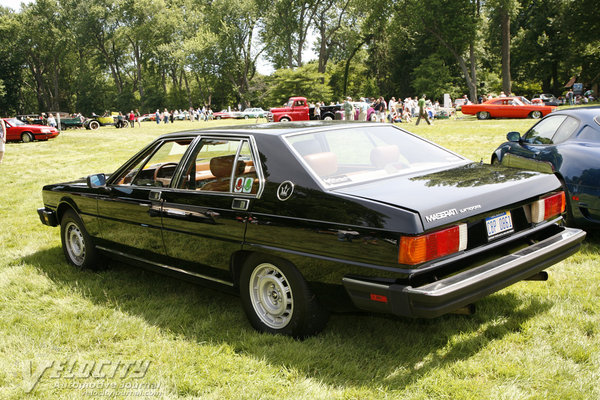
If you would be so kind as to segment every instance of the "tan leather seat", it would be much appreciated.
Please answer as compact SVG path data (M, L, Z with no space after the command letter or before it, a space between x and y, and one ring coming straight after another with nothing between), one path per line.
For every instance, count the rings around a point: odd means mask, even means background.
M227 192L229 192L230 188L230 183L233 164L236 155L229 155L225 156L213 157L210 161L210 171L217 179L202 186L201 190ZM237 161L235 175L242 175L245 169L245 163L240 160Z
M323 152L310 154L305 155L304 158L312 169L316 172L315 173L321 177L329 176L335 174L338 169L337 157L335 153L329 152Z

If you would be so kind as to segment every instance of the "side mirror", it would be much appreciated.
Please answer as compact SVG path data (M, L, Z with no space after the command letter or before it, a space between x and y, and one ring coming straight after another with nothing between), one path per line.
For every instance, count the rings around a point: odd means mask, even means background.
M95 175L90 175L86 178L87 186L90 188L97 188L104 187L106 184L106 178L105 174L93 174Z
M519 142L521 141L521 137L519 132L512 131L507 134L507 140L511 142Z

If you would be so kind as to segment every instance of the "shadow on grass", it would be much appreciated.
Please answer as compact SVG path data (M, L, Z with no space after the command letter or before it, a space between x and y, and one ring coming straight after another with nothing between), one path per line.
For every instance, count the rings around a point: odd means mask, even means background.
M418 381L432 371L471 358L490 343L521 330L526 321L538 314L546 311L553 305L534 298L524 301L511 292L501 292L478 302L478 313L471 316L449 315L431 320L398 318L360 314L333 314L325 332L316 337L298 341L285 337L260 334L252 329L246 319L238 297L119 263L111 263L111 268L100 272L80 271L66 265L61 248L57 247L35 253L21 260L44 272L55 284L73 289L101 307L114 308L131 315L143 318L147 323L196 343L226 344L239 354L262 360L278 368L294 369L305 376L335 387L366 387L372 390L380 388L399 389Z

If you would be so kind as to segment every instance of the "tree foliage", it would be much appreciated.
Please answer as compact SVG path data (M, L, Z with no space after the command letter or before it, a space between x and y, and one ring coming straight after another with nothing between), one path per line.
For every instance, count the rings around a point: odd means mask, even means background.
M159 108L184 108L208 105L216 109L238 104L268 107L279 104L291 95L304 95L314 101L338 101L346 95L354 97L406 97L425 93L431 98L440 98L445 92L457 97L467 92L473 101L481 93L498 92L510 84L512 90L528 95L541 91L562 95L565 83L575 76L590 88L596 88L600 79L600 11L593 0L422 0L372 0L367 4L354 0L331 2L303 0L36 0L17 11L0 7L0 113L5 115L59 110L86 114L138 108L144 113ZM277 69L271 76L259 74L259 64L269 63ZM316 60L307 62L306 49L314 50Z

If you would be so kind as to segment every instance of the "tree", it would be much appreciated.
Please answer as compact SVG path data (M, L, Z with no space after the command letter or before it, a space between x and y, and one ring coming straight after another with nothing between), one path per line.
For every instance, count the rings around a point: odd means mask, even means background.
M491 20L499 20L501 28L501 41L502 89L506 94L510 94L512 91L511 66L511 21L516 15L519 9L519 5L518 0L490 0L485 3L491 13L496 16Z
M469 91L471 101L477 101L477 63L475 51L480 21L479 2L470 0L459 0L448 2L441 0L405 0L405 2L399 2L398 6L405 25L411 26L415 34L415 41L427 41L431 38L437 41L439 48L448 53L454 58L460 69Z

